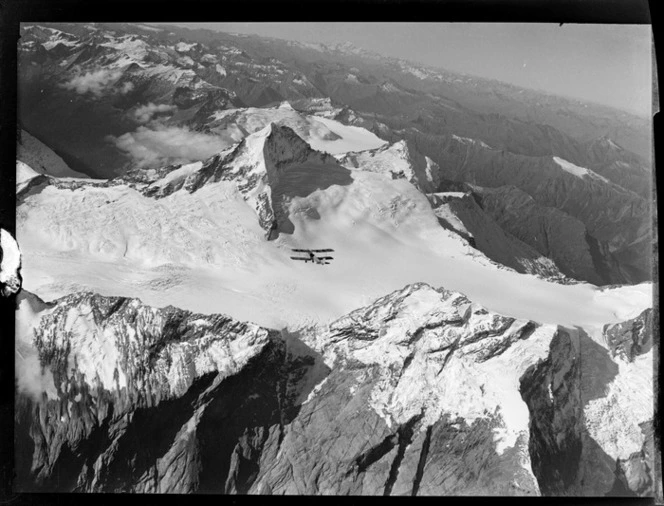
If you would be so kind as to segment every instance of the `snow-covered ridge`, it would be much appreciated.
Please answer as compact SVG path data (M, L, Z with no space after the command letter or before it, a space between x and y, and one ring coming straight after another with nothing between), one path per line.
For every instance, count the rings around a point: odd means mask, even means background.
M89 179L86 175L77 173L70 170L69 174L75 174L76 176L63 175L59 176L54 176L45 170L41 173L36 171L29 165L17 159L16 166L16 191L17 197L21 197L34 185L44 184L57 186L61 188L73 188L83 186L108 186L108 180Z
M16 190L17 194L20 194L22 190L26 188L29 182L39 175L38 173L33 170L30 166L23 162L17 160L16 165Z
M619 146L609 138L610 139L607 139L608 144L612 147L617 149L621 149L620 146Z
M355 311L331 324L328 332L318 336L312 345L322 350L328 364L336 367L351 360L379 367L377 384L371 395L371 406L390 426L402 424L422 413L422 428L434 423L445 414L462 418L469 426L477 418L499 419L494 438L500 452L528 440L528 410L519 393L519 380L527 368L546 357L550 342L558 328L550 325L540 326L531 322L505 317L488 311L456 292L433 288L426 284L414 284L377 300L369 306Z
M203 162L198 162L184 165L168 173L163 177L157 180L149 186L149 188L162 189L175 184L182 183L181 186L184 186L188 177L197 172L203 167Z
M182 53L188 52L192 49L197 45L196 43L192 43L178 42L175 46L175 50Z
M171 307L160 309L144 305L140 300L115 297L104 297L90 293L76 293L55 301L34 327L34 346L41 357L59 357L49 362L58 395L67 392L71 382L86 382L93 396L104 390L118 393L122 390L134 390L166 398L182 395L199 376L215 371L223 377L235 374L254 356L262 350L269 340L269 331L256 325L237 322L226 316L194 314ZM29 336L17 336L17 341L30 342Z
M161 32L165 31L163 29L148 25L142 24L137 24L133 26L136 26L144 30L146 30L156 32Z
M155 300L197 310L226 311L232 304L234 316L267 324L276 321L285 326L286 313L293 322L327 322L388 291L424 279L435 285L454 289L499 313L535 321L595 326L616 321L624 310L643 309L651 304L651 286L624 287L609 296L589 285L563 286L499 267L454 233L442 227L426 196L405 178L394 179L373 171L348 169L331 156L314 150L288 127L269 126L200 165L166 167L146 180L78 181L56 181L25 197L18 209L17 232L30 267L27 288L46 298L71 293L70 284L105 293L139 295L151 305ZM301 263L296 265L288 256L291 247L333 247L338 253L334 263L314 273ZM263 238L276 225L283 224L278 241L266 242ZM166 264L180 274L170 276L154 270ZM405 155L405 151L386 148L381 154ZM320 286L329 287L321 294Z
M350 168L381 173L388 175L393 179L404 178L424 192L430 192L437 186L439 174L438 166L431 159L420 154L409 145L407 141L402 140L391 144L387 144L375 149L352 153L337 157L342 165Z
M581 177L589 174L588 169L577 166L576 165L561 158L554 156L553 159L562 169L576 176Z
M29 53L35 50L29 48L36 41L43 43L49 51L61 42L70 47L69 57L75 56L74 51L81 49L84 57L77 65L67 67L59 76L63 85L82 78L86 82L95 78L99 81L99 75L113 72L114 79L123 78L124 94L134 88L134 78L149 77L154 81L163 80L167 82L192 89L213 89L217 88L195 74L192 69L198 64L186 54L197 45L184 43L176 45L182 51L177 51L174 46L169 46L154 40L147 33L118 35L115 31L102 31L82 41L72 35L39 27L30 31L31 40L21 41L22 46ZM151 32L163 30L143 25L136 25L139 29Z
M203 162L197 162L181 166L140 188L146 195L161 198L183 189L189 192L194 192L206 185L224 180L235 184L249 205L256 211L260 225L268 233L276 228L275 204L272 190L280 183L282 171L296 169L304 165L336 165L336 161L331 155L314 150L290 128L271 124L245 138L238 145L227 149Z
M59 45L61 45L72 48L77 46L80 42L79 38L73 34L56 29L39 25L23 25L22 29L29 32L31 36L35 37L48 52Z
M266 229L260 228L256 213L234 181L209 179L192 194L187 189L204 168L180 179L182 192L174 180L173 192L161 199L149 198L127 184L87 183L48 185L38 193L27 195L17 210L17 232L24 254L26 288L48 298L63 296L75 286L106 293L139 296L149 304L173 304L198 311L220 312L267 325L301 325L312 321L324 323L366 303L367 299L422 279L458 291L499 313L537 321L592 327L629 318L652 304L651 284L600 291L588 284L560 285L497 267L455 234L442 228L427 198L408 182L367 171L329 170L334 165L312 165L280 174L280 190L302 193L281 205L294 225L293 235L285 235L276 242L264 241ZM332 247L337 251L334 263L316 272L289 259L290 247ZM323 188L300 191L297 186L309 182L307 173L320 182L319 174L331 180ZM213 166L223 172L225 155ZM257 189L258 178L246 190Z
M591 170L583 167L580 167L568 161L554 155L553 159L556 164L561 167L564 171L581 178L585 177L589 177L601 180L607 183L610 183L607 179Z
M115 54L114 56L123 56L127 59L127 63L134 62L138 63L143 62L144 58L149 54L151 48L149 43L132 35L126 35L118 38L112 38L100 45L100 46L112 49L114 50Z
M464 137L458 136L454 134L453 133L452 138L455 140L463 144L471 145L475 144L487 149L491 149L491 147L487 144L481 140Z
M469 195L469 192L451 191L445 192L439 192L433 193L429 195L434 201L439 202L446 202L453 199L463 198Z
M274 108L251 108L222 110L213 113L209 127L219 135L233 142L240 142L246 135L255 133L272 123L282 126L287 126L293 130L314 149L336 155L353 151L359 151L376 148L385 144L383 140L364 128L346 125L333 119L318 116L299 113L287 101Z

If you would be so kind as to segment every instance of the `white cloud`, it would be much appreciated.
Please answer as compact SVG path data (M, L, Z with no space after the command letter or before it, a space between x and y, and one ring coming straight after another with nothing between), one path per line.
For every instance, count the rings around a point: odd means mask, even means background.
M148 104L138 107L134 113L135 119L141 123L145 123L149 122L154 114L166 112L170 112L176 108L174 105L164 104L160 104L148 103Z
M127 81L122 84L122 85L120 89L120 93L122 94L126 94L128 93L134 89L134 85L131 81Z
M48 366L42 367L37 354L31 351L24 357L19 353L15 353L15 375L19 392L26 394L32 397L34 401L42 401L43 392L47 394L48 398L53 399L58 397L52 372Z
M206 159L229 146L229 142L218 136L192 131L186 128L173 126L167 127L152 123L151 128L140 126L136 131L126 133L118 137L108 135L107 140L115 144L117 148L127 153L138 167L154 167L174 163L187 163Z
M69 81L60 85L62 87L66 89L73 90L82 95L91 92L94 96L99 97L116 83L122 75L122 70L113 70L101 69L74 77ZM124 95L134 88L133 82L124 82L118 91Z

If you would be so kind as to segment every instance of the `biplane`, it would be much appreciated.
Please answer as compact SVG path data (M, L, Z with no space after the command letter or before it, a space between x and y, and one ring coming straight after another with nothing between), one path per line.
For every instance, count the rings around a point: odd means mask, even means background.
M326 265L330 263L329 261L334 258L330 256L320 256L315 253L329 253L335 251L332 249L292 249L292 251L302 253L308 253L308 256L299 257L291 256L290 258L294 260L301 260L305 262L310 262L322 265Z

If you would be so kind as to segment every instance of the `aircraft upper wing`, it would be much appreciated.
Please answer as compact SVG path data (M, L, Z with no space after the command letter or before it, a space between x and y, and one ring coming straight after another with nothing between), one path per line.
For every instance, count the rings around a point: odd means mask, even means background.
M292 251L299 252L332 252L335 250L331 249L292 249Z

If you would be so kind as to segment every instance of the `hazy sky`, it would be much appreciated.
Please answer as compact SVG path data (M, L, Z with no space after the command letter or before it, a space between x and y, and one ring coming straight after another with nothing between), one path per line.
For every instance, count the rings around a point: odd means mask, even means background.
M247 33L307 42L335 43L348 41L359 47L389 56L399 57L470 74L497 79L521 86L605 104L642 115L650 115L652 102L651 45L651 27L647 25L583 25L479 23L299 23L170 23L182 26L208 28L226 32Z

